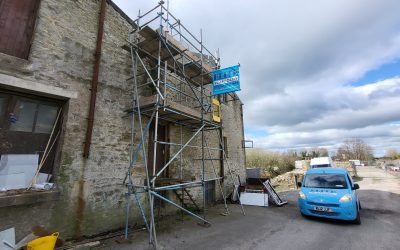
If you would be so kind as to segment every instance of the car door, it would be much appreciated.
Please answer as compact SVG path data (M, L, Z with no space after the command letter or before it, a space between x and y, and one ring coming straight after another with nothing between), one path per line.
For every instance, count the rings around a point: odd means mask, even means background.
M356 201L357 204L359 204L359 202L357 192L354 188L353 190L354 184L354 183L350 175L348 174L346 175L350 186L349 186L351 193L351 195L354 201Z

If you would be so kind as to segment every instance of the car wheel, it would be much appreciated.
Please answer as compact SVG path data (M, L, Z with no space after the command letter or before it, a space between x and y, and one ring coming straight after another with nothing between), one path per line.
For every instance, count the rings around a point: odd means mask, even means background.
M363 210L362 209L361 203L358 203L359 207L359 210Z
M353 222L354 224L359 225L361 224L361 220L359 211L357 211L357 217L356 218Z

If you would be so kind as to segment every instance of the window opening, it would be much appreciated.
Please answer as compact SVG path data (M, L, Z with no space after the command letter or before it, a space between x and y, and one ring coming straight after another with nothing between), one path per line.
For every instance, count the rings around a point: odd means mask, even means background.
M0 89L0 166L5 167L0 170L0 190L6 190L22 188L26 188L30 186L37 169L41 165L40 172L36 179L36 183L40 184L46 181L52 181L51 177L53 173L54 163L55 163L57 147L61 129L61 116L60 111L62 104L60 101ZM53 133L53 125L57 123ZM48 143L47 151L45 150Z

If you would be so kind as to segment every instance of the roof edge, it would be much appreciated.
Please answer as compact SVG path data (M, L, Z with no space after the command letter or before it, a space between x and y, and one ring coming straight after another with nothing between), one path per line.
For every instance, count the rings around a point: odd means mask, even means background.
M134 21L116 4L111 0L107 0L107 3L117 11L121 16L122 17L130 24L134 27L136 27L136 25Z

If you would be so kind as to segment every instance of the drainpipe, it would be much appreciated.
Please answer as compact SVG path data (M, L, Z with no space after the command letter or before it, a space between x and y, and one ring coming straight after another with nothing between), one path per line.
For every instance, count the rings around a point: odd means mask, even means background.
M89 156L90 148L92 137L94 119L94 115L96 103L97 88L98 84L99 72L101 56L102 44L104 29L104 24L106 8L106 0L101 0L101 6L99 19L97 39L96 45L95 60L93 71L93 74L91 88L91 93L89 111L85 141L83 157L88 158Z

